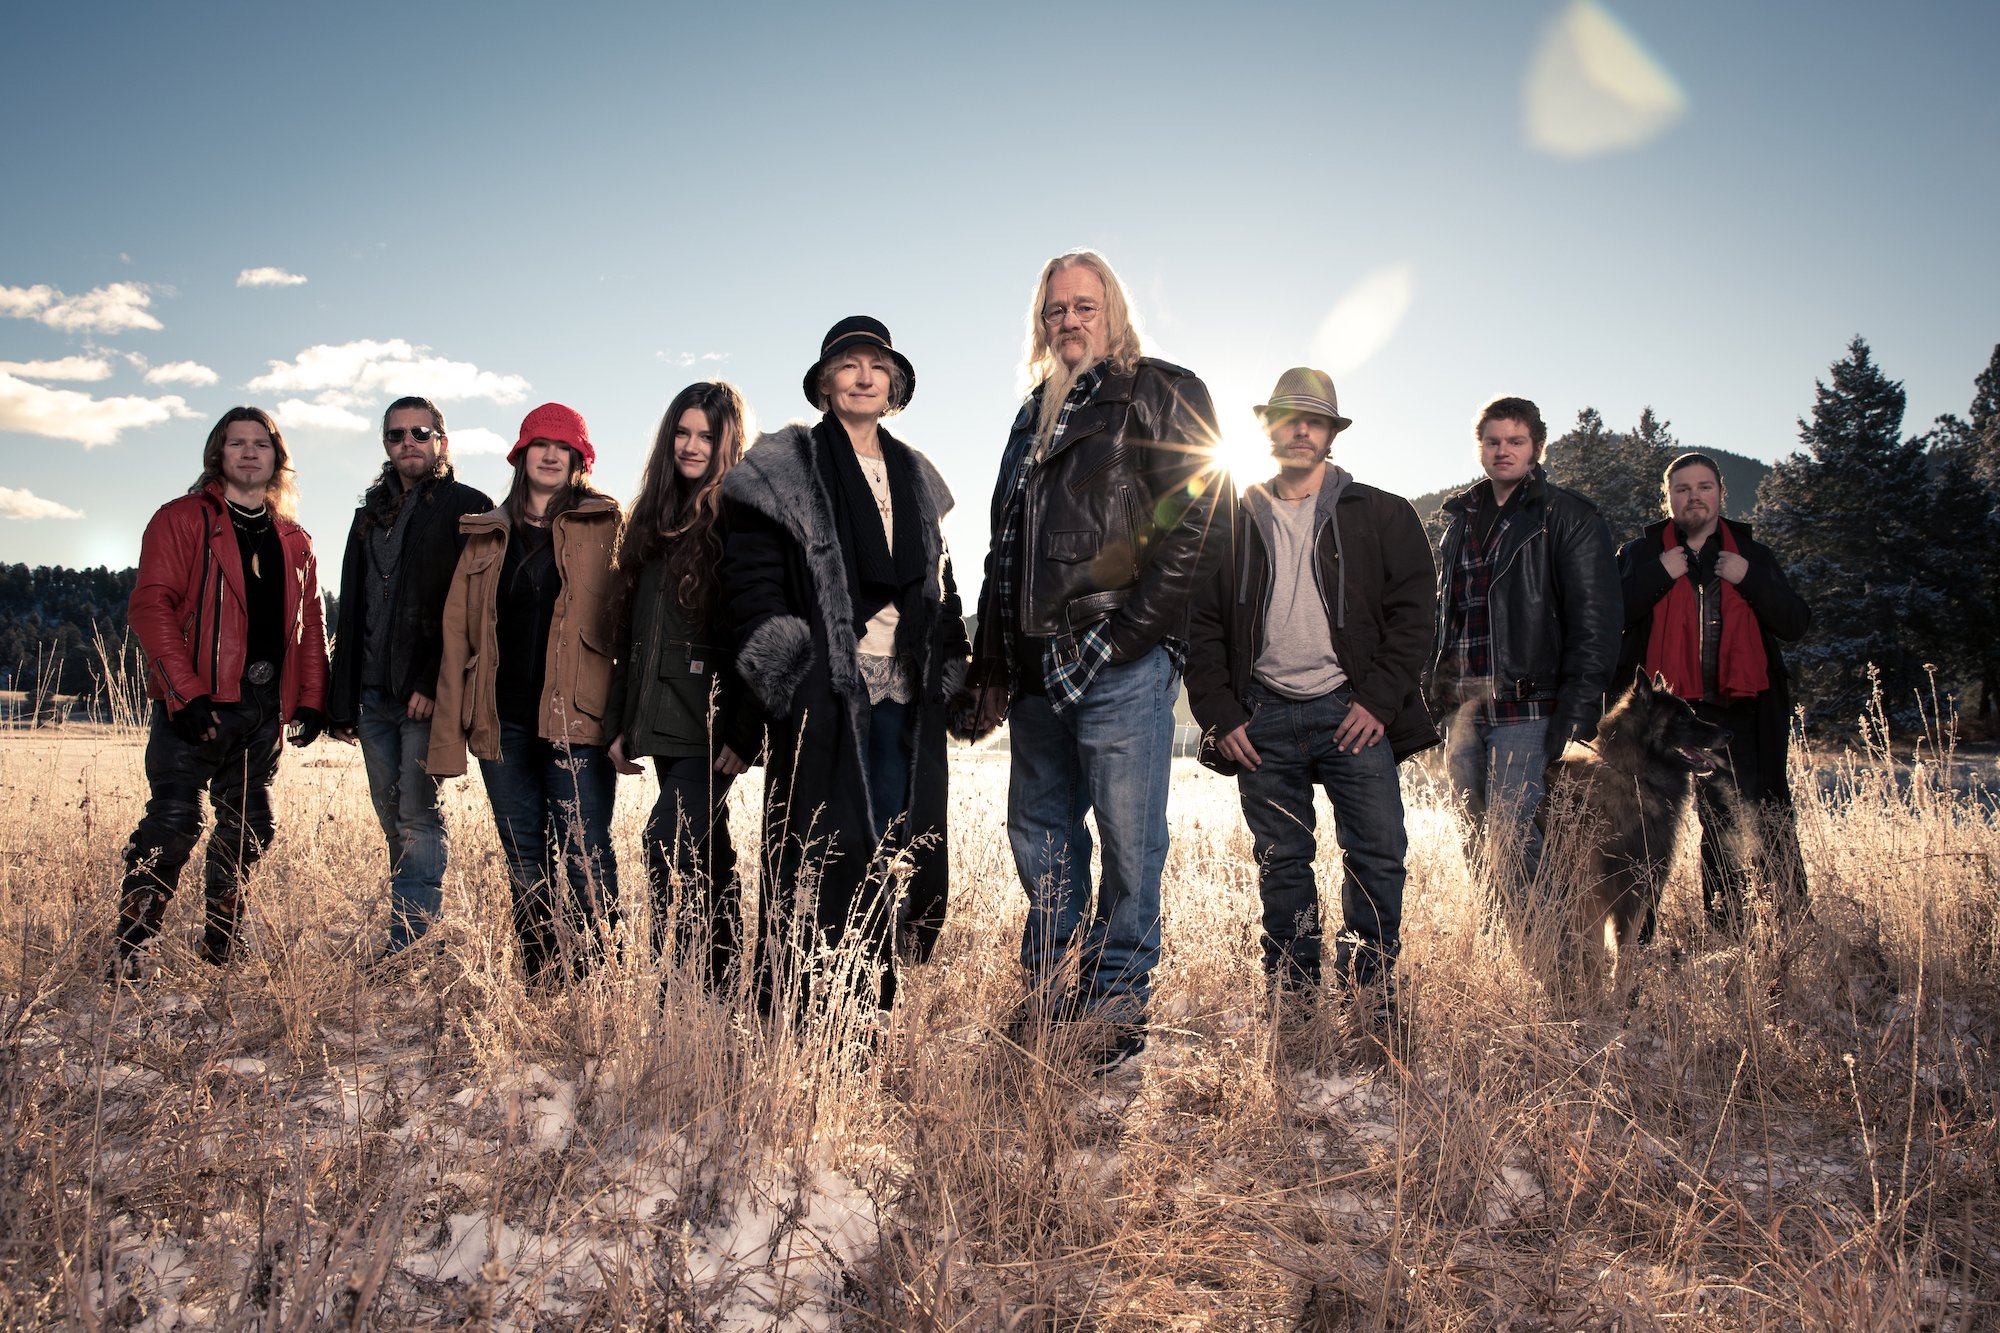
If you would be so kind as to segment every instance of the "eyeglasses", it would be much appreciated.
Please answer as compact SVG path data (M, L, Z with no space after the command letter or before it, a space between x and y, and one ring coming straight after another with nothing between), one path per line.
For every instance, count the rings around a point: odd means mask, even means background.
M1089 301L1079 301L1069 305L1055 304L1045 307L1041 313L1042 322L1050 327L1058 327L1067 315L1073 313L1081 324L1090 324L1100 312L1102 308L1099 304Z
M387 445L395 445L401 443L406 433L413 440L418 443L425 443L443 435L442 431L426 426L418 426L409 428L397 428L385 429L383 433L383 442Z

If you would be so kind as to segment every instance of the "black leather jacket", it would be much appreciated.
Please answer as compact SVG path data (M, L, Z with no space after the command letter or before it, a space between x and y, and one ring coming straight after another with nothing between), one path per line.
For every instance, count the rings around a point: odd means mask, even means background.
M1129 376L1110 371L1092 399L1074 412L1063 440L1033 470L1025 495L1016 609L1020 632L1034 636L1074 634L1109 617L1114 662L1134 661L1167 636L1185 637L1189 598L1202 571L1219 480L1211 473L1216 423L1207 389L1190 371L1144 357ZM975 681L994 684L1007 678L993 570L994 553L989 551L981 600ZM1032 441L1039 398L1031 395L1014 422L992 501L991 519L996 549L1015 472Z
M1592 737L1619 657L1623 622L1623 599L1609 531L1590 499L1548 481L1539 465L1522 484L1519 513L1510 522L1495 557L1489 593L1494 693L1501 699L1555 698L1548 743L1551 757L1570 739ZM1451 575L1461 550L1474 491L1489 487L1480 499L1491 504L1489 483L1483 481L1442 505L1452 519L1440 546L1437 650L1441 660L1452 620ZM1453 684L1438 677L1441 661L1433 670L1431 695L1442 711L1466 700L1441 697Z
M395 605L388 640L390 697L405 700L412 692L436 697L442 650L443 608L464 542L458 520L493 508L492 501L479 490L458 481L448 466L439 477L428 480L403 499L418 506L404 532ZM343 557L337 623L332 660L327 711L331 725L353 727L359 713L365 641L364 611L367 606L367 545L369 527L376 521L365 502L355 513Z

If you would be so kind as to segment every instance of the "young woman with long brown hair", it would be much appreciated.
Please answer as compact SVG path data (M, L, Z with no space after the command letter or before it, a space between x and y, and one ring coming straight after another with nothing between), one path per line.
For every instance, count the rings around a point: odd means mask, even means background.
M762 748L764 718L735 672L733 645L724 642L718 573L723 551L722 481L742 454L746 415L738 392L725 382L702 382L687 386L671 401L661 421L619 553L620 622L612 697L606 720L611 758L622 773L641 773L637 759L652 756L661 789L643 833L654 915L653 946L662 950L670 921L677 949L711 989L723 989L739 949L741 906L727 816L727 793Z

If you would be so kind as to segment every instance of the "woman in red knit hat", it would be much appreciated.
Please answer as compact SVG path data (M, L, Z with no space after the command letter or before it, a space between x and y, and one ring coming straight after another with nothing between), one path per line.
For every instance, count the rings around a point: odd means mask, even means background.
M580 975L598 950L597 930L616 923L617 871L610 835L616 776L603 723L611 686L614 638L612 565L620 528L619 505L589 483L596 455L581 414L552 402L528 413L508 458L514 469L513 485L498 508L460 520L466 540L445 605L443 654L427 771L438 777L464 774L469 753L478 757L510 875L514 923L529 980L544 979L560 954L569 954L568 976ZM567 906L556 912L556 851L568 886Z

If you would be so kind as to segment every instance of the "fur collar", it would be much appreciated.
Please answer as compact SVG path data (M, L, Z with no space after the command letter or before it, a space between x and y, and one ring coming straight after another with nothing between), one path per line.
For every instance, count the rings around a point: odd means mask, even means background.
M812 587L811 614L819 625L817 637L803 620L791 615L771 616L747 635L738 652L738 671L775 718L789 716L797 690L813 667L815 640L827 646L825 667L833 694L842 702L850 735L864 734L868 690L860 675L852 607L830 501L812 457L811 426L796 421L778 431L761 436L723 480L724 497L772 521L796 543L805 560ZM943 550L939 519L953 507L950 492L932 464L919 452L891 438L890 447L905 450L918 479L916 491L926 568L941 571ZM873 805L865 770L860 776L866 799Z
M849 644L857 640L831 505L813 460L811 426L795 421L780 430L761 436L723 480L724 497L747 507L776 523L798 544L806 559L814 588L815 608L827 644ZM892 447L905 450L918 477L919 528L925 543L925 568L941 568L942 552L941 519L953 507L950 491L933 465L919 452L892 438ZM865 697L854 652L833 653L828 665L836 692L848 698Z
M831 540L832 514L811 457L811 425L794 421L780 430L762 435L724 479L723 487L726 498L742 503L780 524L809 550L816 540ZM954 501L946 482L923 453L896 440L912 460L929 510L927 528L932 528L952 510Z

